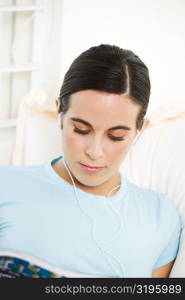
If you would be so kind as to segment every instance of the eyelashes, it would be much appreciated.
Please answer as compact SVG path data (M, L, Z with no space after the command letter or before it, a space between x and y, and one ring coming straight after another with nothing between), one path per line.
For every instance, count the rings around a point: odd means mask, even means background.
M74 130L74 132L76 132L80 134L84 135L89 133L89 130L81 130L75 127Z
M121 141L126 140L122 137L116 137L109 135L108 135L110 139L111 139L115 141Z
M88 134L90 131L88 130L81 130L75 127L74 130L74 132L79 134L84 135ZM110 135L108 135L111 140L116 141L121 141L126 140L122 137L116 137L109 134Z

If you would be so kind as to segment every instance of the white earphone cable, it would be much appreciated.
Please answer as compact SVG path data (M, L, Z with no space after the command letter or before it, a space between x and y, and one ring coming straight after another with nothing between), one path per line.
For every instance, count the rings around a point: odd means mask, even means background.
M64 157L62 157L62 160L67 171L70 177L73 184L74 192L76 197L77 203L82 213L87 216L90 221L92 225L92 229L91 234L92 234L92 238L97 246L98 248L101 252L109 265L113 270L113 271L117 273L117 269L116 272L114 268L112 265L107 259L107 258L104 254L104 252L110 256L116 261L119 266L121 270L121 274L118 275L123 278L126 273L125 270L123 272L123 267L117 259L112 255L105 250L100 247L95 237L94 233L95 227L95 223L93 219L83 210L80 204L80 202L77 191L76 186L70 171L64 159ZM113 211L118 217L119 221L119 225L118 229L116 233L118 233L121 228L122 222L122 221L119 214L110 206ZM115 190L121 186L119 185L118 185L110 191L107 195L107 197Z

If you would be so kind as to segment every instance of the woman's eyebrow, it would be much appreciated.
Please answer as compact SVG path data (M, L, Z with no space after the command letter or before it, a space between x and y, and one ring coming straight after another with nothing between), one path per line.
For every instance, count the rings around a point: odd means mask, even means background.
M72 121L73 119L73 121L81 123L91 128L93 128L93 126L88 122L82 119L78 118L71 118ZM131 130L131 128L127 126L123 125L117 125L119 126L112 127L107 130L112 130L110 131L115 130L122 129L127 130Z

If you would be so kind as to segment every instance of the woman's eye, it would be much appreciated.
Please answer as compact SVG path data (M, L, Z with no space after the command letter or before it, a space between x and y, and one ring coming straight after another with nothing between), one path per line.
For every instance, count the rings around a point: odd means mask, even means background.
M126 139L123 137L117 137L110 135L109 134L109 138L110 138L114 141L122 141Z
M76 133L84 135L89 133L91 131L89 130L82 130L76 127L74 127L74 132L76 132ZM122 137L117 137L110 135L109 134L109 138L114 141L121 141L126 140Z
M80 134L84 134L84 135L89 133L89 130L82 130L76 127L74 128L74 132L76 132Z

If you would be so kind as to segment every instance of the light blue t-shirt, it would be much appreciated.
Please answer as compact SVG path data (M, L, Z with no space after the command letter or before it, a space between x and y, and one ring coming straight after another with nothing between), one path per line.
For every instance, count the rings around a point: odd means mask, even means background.
M0 250L15 250L27 253L55 266L74 272L94 275L98 277L151 277L152 270L160 267L172 261L177 255L181 226L179 215L171 200L164 194L139 187L127 180L125 176L121 173L121 186L117 193L110 197L94 195L77 188L78 202L75 194L73 186L58 176L51 165L56 159L51 162L33 166L0 166Z

